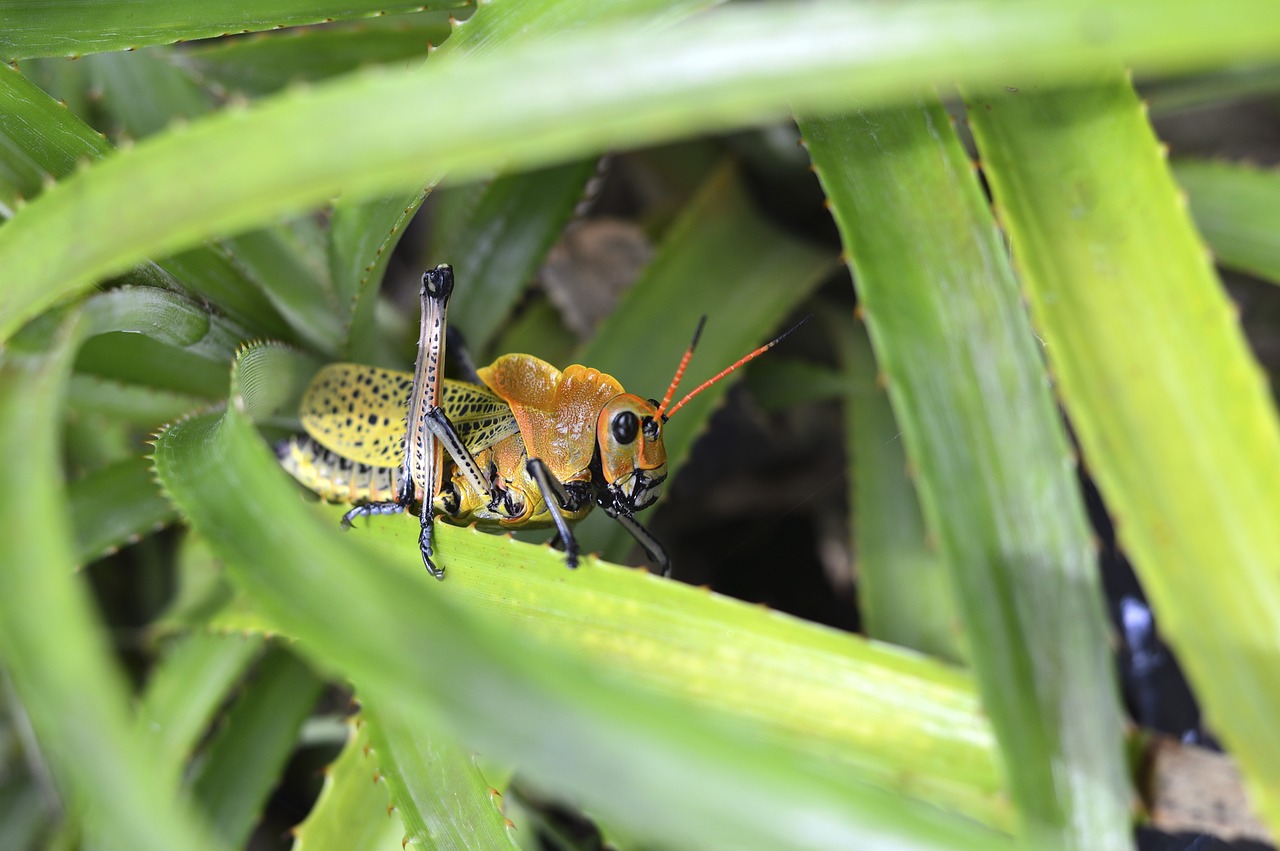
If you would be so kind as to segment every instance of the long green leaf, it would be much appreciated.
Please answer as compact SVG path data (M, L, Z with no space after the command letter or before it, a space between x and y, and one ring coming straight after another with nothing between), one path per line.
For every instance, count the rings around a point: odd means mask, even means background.
M832 107L846 98L851 79L860 97L881 101L900 97L941 75L974 83L1003 80L1015 69L1037 79L1069 77L1123 55L1131 64L1153 72L1280 52L1280 7L1268 0L1234 0L1230 5L1139 0L1101 10L1091 1L1009 4L995 0L855 6L830 0L805 5L802 16L790 2L755 3L715 10L657 38L626 23L576 30L547 51L535 40L463 61L431 62L420 72L363 73L247 108L235 107L183 129L153 137L47 191L0 230L0 340L49 304L145 257L175 251L213 234L233 232L317 204L340 192L354 200L420 184L424 163L458 178L473 177L498 167L527 167L632 145L783 116L792 107ZM374 259L365 254L352 266L357 272Z
M1184 161L1175 164L1174 173L1176 180L1187 192L1196 224L1217 260L1226 266L1253 274L1273 282L1280 282L1280 189L1280 173L1242 164Z
M15 198L36 198L47 182L71 175L86 162L104 158L113 150L102 136L12 68L4 66L0 68L0 179L7 183ZM162 269L146 262L132 272L145 283L173 289L179 282L210 297L222 308L242 321L251 317L255 327L276 338L293 339L293 333L262 295L218 253L204 246L164 260Z
M172 643L151 675L140 703L136 719L139 733L163 767L162 780L176 788L201 737L226 699L230 688L262 652L265 640L257 636L193 633L178 638Z
M158 426L207 404L207 400L188 394L161 391L154 388L126 384L83 374L73 374L69 382L68 406L74 414L102 415L145 427Z
M1092 86L1056 93L1016 79L1006 90L971 94L971 119L1057 383L1090 469L1117 521L1118 531L1159 619L1162 634L1177 652L1213 725L1245 769L1257 809L1273 830L1280 828L1280 731L1274 722L1280 694L1280 589L1274 568L1280 563L1280 430L1267 382L1250 356L1231 304L1222 291L1134 91L1119 70L1094 77Z
M94 296L86 302L84 310L90 334L122 333L144 335L155 342L201 359L221 364L228 363L237 348L249 335L245 329L213 312L207 307L177 293L149 287L121 287Z
M358 361L375 362L381 351L377 339L372 336L373 306L385 268L410 219L449 166L423 158L405 187L391 187L405 191L370 201L360 192L343 195L335 205L332 218L331 275L341 292L353 301L349 338L342 350ZM504 2L484 4L473 17L460 24L431 61L431 66L454 63L472 56L491 54L517 44L538 44L538 52L547 53L550 49L541 46L540 39L557 38L567 28L625 19L645 32L705 8L720 0L543 0L539 2ZM507 165L498 158L486 170L492 172ZM429 69L422 85L431 86ZM470 176L486 176L483 170Z
M430 44L442 42L450 33L449 12L429 12L390 18L368 19L351 24L338 24L262 33L249 38L221 39L188 46L171 54L170 59L202 80L215 81L222 88L257 95L269 93L301 80L316 81L370 65L403 62L420 63Z
M591 159L545 169L501 176L477 189L462 187L451 191L473 193L479 196L468 200L467 215L453 217L448 231L438 231L425 265L447 262L452 264L464 285L458 287L450 307L450 321L463 331L473 351L486 351L496 330L506 318L545 255L570 218L596 165Z
M801 127L846 246L870 332L908 452L919 472L917 483L926 518L946 560L984 700L1000 743L1013 798L1030 833L1065 848L1128 848L1131 842L1120 708L1112 673L1096 561L1065 435L1047 385L1041 357L998 233L969 161L940 104L926 97L912 107L853 113L845 118L801 121Z
M438 732L424 726L419 719L405 717L390 706L371 705L367 700L363 706L365 724L377 761L378 774L387 784L392 803L403 820L406 835L416 848L430 849L475 848L498 849L514 846L496 797L477 767L472 753Z
M138 456L109 465L69 484L67 492L71 517L75 518L75 538L78 564L85 564L136 540L171 521L175 515L173 508L161 494L153 479L148 459Z
M193 793L215 831L232 847L243 847L265 804L268 795L275 786L286 761L294 749L303 722L314 707L323 685L303 662L286 649L278 645L270 647L255 671L249 685L228 713L222 728L196 766L192 783Z
M166 48L125 53L106 53L84 58L89 70L89 83L114 126L105 129L132 139L141 138L159 131L176 120L189 120L209 111L213 103L213 97L198 85L187 72L168 61Z
M850 461L850 505L859 600L867 635L959 662L965 655L956 605L941 555L929 541L916 489L909 475L902 433L892 412L865 329L849 320L831 323L847 381L845 410L847 455Z
M829 847L892 835L901 847L949 845L993 847L997 837L942 818L937 811L845 777L793 748L795 740L732 716L636 686L604 664L590 666L545 647L512 616L537 616L539 604L534 578L572 591L573 583L652 585L656 592L697 598L698 591L589 564L568 578L555 555L479 533L440 527L438 553L452 572L443 586L426 578L414 546L372 547L298 504L271 455L232 405L222 419L195 418L168 429L157 444L157 467L170 493L222 554L235 579L281 630L300 638L299 647L348 673L369 700L446 721L470 747L519 764L542 783L574 796L619 823L647 836L739 847ZM499 619L453 596L469 587L495 589L507 615ZM664 801L661 819L639 814L632 803L636 799ZM783 691L776 689L752 702L763 708ZM417 537L407 522L383 527ZM678 625L683 616L678 605L668 611ZM510 582L524 586L520 591L500 590ZM619 612L635 608L624 596Z
M72 322L59 329L49 353L23 354L11 348L0 361L0 445L23 448L4 466L0 502L0 653L57 778L86 822L86 830L109 847L139 849L216 848L185 806L179 805L153 771L153 760L139 756L128 717L123 673L108 652L108 643L84 582L74 576L73 536L66 517L56 445L56 424L77 335Z
M30 0L6 0L0 20L0 57L11 60L42 56L62 56L135 49L139 47L239 33L405 12L416 12L426 8L419 2L397 0L266 0L248 6L236 0L204 0L198 4L160 0L140 3L123 0L61 0L53 4ZM465 4L445 1L433 5L439 8Z
M378 758L371 748L366 726L352 721L347 742L338 758L326 769L324 786L307 819L295 828L294 851L404 851L402 840L406 834L402 822L389 805L387 787L379 775Z

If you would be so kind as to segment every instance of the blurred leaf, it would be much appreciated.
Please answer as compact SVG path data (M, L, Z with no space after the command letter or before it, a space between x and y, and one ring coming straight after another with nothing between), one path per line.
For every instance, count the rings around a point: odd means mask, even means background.
M1280 198L1280 172L1248 165L1199 161L1181 161L1174 164L1174 177L1187 193L1196 225L1218 261L1225 266L1249 273L1280 284Z
M82 565L108 554L172 521L176 513L154 482L148 458L132 457L95 471L67 485L70 515L75 519L75 539L78 564Z
M0 179L10 182L16 196L31 198L39 194L47 181L70 175L84 163L107 156L113 151L106 139L11 68L0 66ZM172 286L176 281L207 295L232 314L243 319L250 316L263 333L291 340L293 334L261 294L212 250L199 247L163 261L163 267L152 268L143 260L143 278L158 286Z
M83 161L104 156L112 150L104 137L76 118L66 107L47 95L14 68L0 63L0 177L5 189L4 197L11 203L19 197L30 199L40 193L46 181L71 174Z
M966 659L962 627L943 559L935 542L930 542L916 490L909 474L902 433L890 407L888 394L878 378L877 366L867 334L861 324L848 320L831 323L837 352L844 368L847 396L845 403L846 450L850 466L850 502L858 597L867 635L959 663Z
M970 95L972 125L1025 284L1025 292L1074 430L1160 625L1161 636L1174 648L1214 729L1243 766L1257 812L1273 831L1280 827L1280 733L1273 720L1280 693L1280 591L1275 572L1280 550L1275 521L1280 514L1280 431L1268 385L1248 350L1233 307L1221 287L1134 91L1119 71L1094 76L1092 86L1052 93L1032 84Z
M143 335L162 345L175 348L198 358L220 364L228 364L238 345L248 337L248 331L180 294L160 289L123 287L95 295L86 301L84 311L90 334L97 335L115 332Z
M331 275L341 295L349 296L354 305L344 354L359 362L379 363L384 355L378 338L372 334L373 306L387 264L409 221L448 168L448 164L422 158L429 166L418 166L402 184L385 186L396 194L369 200L366 193L344 194L333 207L330 261ZM646 32L716 4L719 0L542 0L538 2L482 4L472 18L459 25L428 65L455 65L469 56L490 54L517 44L538 44L538 53L549 53L542 40L559 38L565 29L614 20L626 20ZM506 165L501 153L487 167L468 176L481 178ZM563 191L563 169L570 166L548 169L544 177L549 178ZM503 200L504 191L490 197L491 203ZM430 87L430 70L421 83ZM523 179L515 177L511 187L519 187ZM539 216L540 231L548 222ZM507 289L514 284L497 279ZM563 158L549 158L542 166Z
M208 404L208 400L193 395L161 390L155 388L122 383L86 374L72 374L68 390L68 407L76 414L100 415L146 427L157 426Z
M191 814L156 777L154 761L140 754L128 720L125 682L83 581L74 575L73 535L68 523L55 443L56 424L76 339L75 323L69 322L56 332L53 348L46 354L20 354L11 347L0 361L0 445L24 447L5 464L0 494L0 603L0 653L61 788L84 817L88 835L109 846L134 849L215 848Z
M572 362L577 343L572 332L566 328L558 312L550 302L543 298L533 302L507 325L492 348L501 353L525 353L532 354L554 364L566 365Z
M328 767L320 796L305 820L295 830L294 851L403 851L402 839L407 833L400 818L392 809L388 801L388 791L379 768L378 756L371 750L367 725L351 721L348 739L337 760Z
M167 60L167 49L159 48L128 53L105 53L87 57L83 60L89 68L89 81L97 95L99 104L111 116L114 126L107 128L112 134L138 139L160 131L176 120L192 119L210 110L213 104L212 98L184 71Z
M214 82L222 88L261 96L301 81L317 81L375 64L418 63L426 56L428 45L441 43L451 33L450 12L433 11L394 17L367 19L347 24L333 24L261 33L249 37L202 42L171 53L170 60L207 82Z
M449 319L463 332L472 351L485 351L498 328L505 320L551 246L570 219L588 180L597 170L594 159L544 169L504 175L475 187L467 186L447 189L445 195L466 193L477 197L467 199L466 214L452 216L449 229L437 228L428 257L427 268L446 262L453 265L460 281L450 306Z
M770 356L754 362L745 371L745 381L762 407L768 410L786 410L803 404L845 397L849 391L849 381L843 373L830 367L797 358L771 354Z
M153 623L151 631L160 637L171 633L205 629L209 618L214 614L224 611L233 597L232 587L225 578L222 564L212 552L206 540L190 530L180 539L175 556L175 590L167 608Z
M494 849L516 847L498 805L499 800L476 766L472 753L434 730L398 716L394 707L363 702L365 723L377 762L377 772L386 783L393 804L402 819L408 842L420 849L477 848Z
M302 661L279 645L271 645L253 673L250 683L228 713L223 726L193 769L192 791L211 825L230 847L243 847L296 744L298 733L320 694L322 684Z
M189 289L209 299L232 318L263 335L287 342L297 342L300 336L283 317L270 299L248 275L243 268L234 262L226 246L214 243L172 255L161 261L162 267Z
M315 256L291 239L288 229L283 226L250 232L221 241L234 266L263 293L297 333L318 351L333 356L337 354L342 332L339 303L323 263L314 262Z
M203 0L198 5L172 0L152 0L141 4L124 0L60 0L55 4L31 3L24 0L8 0L9 17L0 35L0 57L8 61L38 56L82 55L213 37L226 34L322 23L334 20L418 11L424 8L421 3L398 0L261 0L249 8L235 0ZM436 8L463 5L451 0L443 0Z
M1118 51L1142 71L1171 71L1276 53L1280 7L1268 0L1234 0L1230 6L1139 0L1107 8L1109 27L1093 26L1099 8L1093 2L1029 2L1012 7L997 0L975 0L925 5L851 5L829 1L807 5L801 17L790 3L751 3L704 13L658 38L626 22L577 29L548 50L541 40L526 38L498 53L444 62L429 61L421 71L365 73L278 97L253 108L232 108L176 132L157 135L50 189L0 229L0 267L6 274L0 293L0 339L7 339L21 323L63 297L151 255L177 251L213 234L233 232L324 202L340 191L348 204L421 183L424 163L459 180L502 168L526 168L632 145L780 117L794 108L833 108L850 93L879 102L901 98L921 83L950 73L969 83L1006 79L1016 68L1039 80L1112 63ZM343 248L330 261L339 293L361 292L377 253ZM396 228L362 217L344 231L382 241ZM905 39L894 33L922 27L926 37ZM74 233L77 252L64 250ZM166 191L180 179L184 192Z
M284 224L222 240L220 246L241 276L263 294L294 329L316 349L331 354L336 353L341 332L339 306L320 255L295 238L293 230ZM211 101L186 73L163 59L164 47L137 54L106 54L87 58L95 70L94 79L103 92L104 106L122 123L125 133L134 136L148 135L175 120L193 118L208 110Z
M1059 848L1132 848L1127 765L1095 553L1064 429L1050 393L1042 360L997 228L965 151L936 98L923 94L915 105L820 120L801 119L800 126L848 253L871 339L912 465L924 515L948 567L985 708L991 717L1023 831L1031 838Z
M1280 91L1280 67L1273 63L1243 63L1220 70L1157 81L1149 85L1140 80L1140 92L1152 115L1158 118L1199 108L1220 106L1225 102L1273 95Z
M151 675L139 706L136 721L140 736L156 757L156 762L165 769L160 779L176 788L197 745L228 697L228 692L256 659L262 655L264 640L256 636L209 634L194 632L177 638L171 642Z
M162 391L203 397L207 405L209 399L225 398L227 390L227 362L200 357L157 341L142 333L112 332L90 337L79 350L75 366L78 373L118 383L148 387Z

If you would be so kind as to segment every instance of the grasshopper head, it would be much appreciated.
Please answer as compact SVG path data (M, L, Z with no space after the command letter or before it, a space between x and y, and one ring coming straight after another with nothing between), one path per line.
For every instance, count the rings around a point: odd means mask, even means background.
M632 394L622 394L611 399L600 412L596 428L604 483L617 504L629 511L638 511L650 505L659 497L666 478L666 454L662 435L663 424L657 414L656 405Z

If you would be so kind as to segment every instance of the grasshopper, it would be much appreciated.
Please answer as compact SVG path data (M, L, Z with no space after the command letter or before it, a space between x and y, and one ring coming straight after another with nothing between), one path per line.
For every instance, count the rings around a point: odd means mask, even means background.
M790 331L747 355L670 406L705 323L704 316L661 402L629 394L614 377L589 367L574 364L562 371L532 355L508 353L464 382L443 378L447 305L455 283L451 266L441 265L423 274L418 352L413 374L348 363L329 364L316 375L301 400L301 422L308 435L292 437L276 446L282 465L301 483L330 501L354 504L341 521L345 529L358 517L405 512L417 506L421 523L419 547L427 571L441 580L445 569L434 562L433 520L494 530L555 527L570 569L579 564L579 548L570 527L598 506L630 532L667 576L671 562L660 543L634 516L658 500L668 475L662 434L667 421L694 396L781 341Z

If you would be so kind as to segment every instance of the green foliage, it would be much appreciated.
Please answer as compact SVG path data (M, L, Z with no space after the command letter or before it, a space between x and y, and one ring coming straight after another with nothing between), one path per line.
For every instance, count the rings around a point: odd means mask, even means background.
M1280 513L1280 421L1194 225L1224 264L1278 281L1276 175L1236 164L1166 164L1120 61L1151 77L1182 74L1167 90L1180 104L1273 85L1261 71L1234 88L1223 64L1280 58L1280 9L1267 0L1090 2L716 3L711 0L493 0L474 9L389 4L106 2L4 3L0 53L23 62L0 71L0 409L0 846L221 849L275 840L296 823L295 848L532 847L557 831L552 799L624 846L687 848L1130 848L1132 796L1095 556L1059 402L1168 637L1273 830L1279 826L1280 595L1273 519ZM455 320L479 353L519 349L608 371L638 395L660 397L700 315L711 316L684 384L686 390L814 311L781 352L745 368L767 414L724 381L670 422L671 500L646 517L744 571L765 558L778 598L800 581L808 539L777 556L760 541L770 519L843 518L827 567L859 584L864 625L874 641L590 556L571 574L556 551L508 538L439 526L443 584L422 573L412 519L380 516L343 535L337 507L308 502L278 466L269 443L297 429L297 398L320 365L343 358L407 369L414 355L405 285L437 261L458 269ZM847 441L850 509L816 485L770 480L767 505L725 534L720 504L749 499L718 446L769 458L772 422L817 423L822 399L843 404L827 442ZM626 293L606 296L594 327L558 310L598 296L539 271L568 226L601 251L600 209L652 258ZM352 713L363 707L324 783L280 821L275 796L296 794L293 763L322 759L312 735ZM960 83L990 196L931 87ZM594 517L581 539L616 562L634 561L629 537ZM837 257L852 271L869 337L856 327ZM687 501L720 479L719 500ZM826 583L822 604L852 613Z

